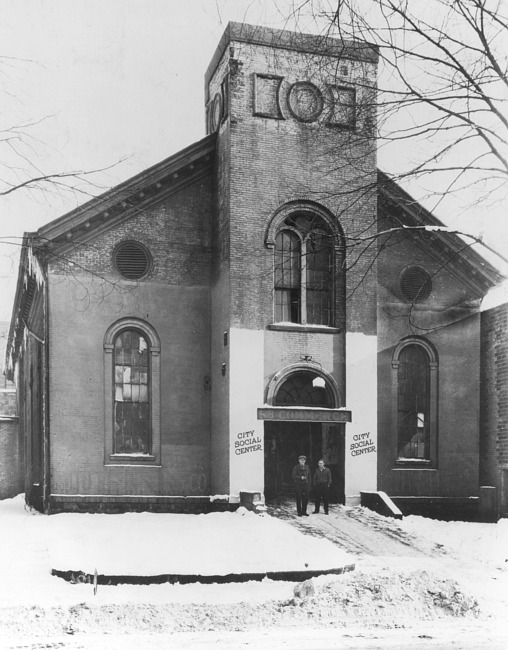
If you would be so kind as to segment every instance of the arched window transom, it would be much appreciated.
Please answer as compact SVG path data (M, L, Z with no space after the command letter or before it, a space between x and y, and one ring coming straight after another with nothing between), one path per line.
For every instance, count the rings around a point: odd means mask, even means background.
M274 406L301 406L330 408L335 406L334 401L333 393L323 377L314 374L310 372L299 372L291 375L281 384L276 393L274 401Z

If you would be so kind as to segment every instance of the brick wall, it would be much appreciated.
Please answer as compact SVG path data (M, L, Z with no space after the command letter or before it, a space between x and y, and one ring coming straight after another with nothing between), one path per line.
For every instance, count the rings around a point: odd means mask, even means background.
M424 496L461 497L478 496L479 478L479 442L480 400L479 388L480 370L480 326L479 303L464 284L452 273L451 269L427 253L425 248L404 234L390 237L388 246L380 251L378 263L379 295L378 330L378 382L379 448L378 461L379 487L391 496ZM416 335L422 337L436 349L438 363L437 376L437 462L435 467L424 469L397 468L395 464L396 452L396 400L392 361L394 350L403 338ZM410 265L418 265L427 270L432 279L432 293L424 302L414 305L403 298L400 287L400 277L403 270Z
M211 315L211 366L210 370L211 384L211 494L229 494L230 488L229 455L229 432L230 420L229 416L230 398L230 357L229 334L231 318L229 269L230 265L230 164L228 135L226 132L217 142L214 176L215 199L212 235L213 247L212 268ZM225 363L225 374L221 371ZM228 340L224 339L225 332Z
M0 389L0 416L13 417L17 416L16 393L15 389Z
M106 231L84 246L68 250L67 259L75 266L51 264L49 283L49 310L51 477L51 494L104 494L133 496L195 495L210 494L210 339L211 181L209 177L182 190L177 194ZM104 385L104 335L111 325L125 316L139 319L154 328L160 340L161 466L140 466L133 463L111 466L105 458L105 396L111 395L111 387ZM153 267L149 277L138 282L128 282L121 279L112 266L112 251L119 241L126 238L140 241L148 247L153 257Z
M23 491L22 458L22 450L19 443L18 421L17 417L8 417L0 416L0 499L10 498Z
M191 286L209 285L211 258L211 215L212 185L211 176L194 183L152 207L139 210L133 216L106 230L98 237L86 243L78 243L59 253L63 260L51 259L51 270L55 273L90 276L90 270L97 276L106 277L110 283L117 283L122 279L113 266L112 254L117 244L125 239L135 239L146 245L153 257L152 270L144 281Z
M254 73L276 74L284 77L282 98L292 82L310 79L318 85L337 81L337 58L314 57L307 52L279 50L263 45L232 43L211 79L208 93L211 98L219 91L225 75L229 72L229 116L219 129L219 142L226 139L229 147L230 202L229 206L231 227L228 233L229 242L232 325L242 327L263 328L272 321L273 252L265 247L266 229L276 210L289 201L306 199L318 202L334 213L349 238L374 228L377 211L375 150L372 126L374 115L364 116L354 133L326 126L323 122L303 123L290 116L286 105L282 105L284 119L272 119L253 115ZM348 257L348 331L375 332L375 251L360 245ZM350 69L348 81L365 90L375 83L376 67L374 63L346 61ZM373 106L363 107L363 112L372 112ZM364 191L370 184L372 191Z
M499 501L501 513L506 516L508 512L508 484L504 474L508 469L508 305L505 304L483 312L481 316L481 384L480 451L481 455L480 478L482 484L496 486L499 490Z

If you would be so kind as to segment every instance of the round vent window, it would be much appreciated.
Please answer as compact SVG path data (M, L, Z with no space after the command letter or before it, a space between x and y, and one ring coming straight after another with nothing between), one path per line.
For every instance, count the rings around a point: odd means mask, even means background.
M412 302L419 302L425 300L430 294L432 290L432 283L429 274L423 269L419 267L410 267L402 273L400 284L402 293L406 299Z
M150 269L151 263L151 257L147 248L138 242L132 241L127 241L120 244L114 251L114 263L117 269L125 279L136 280L141 278L147 274Z

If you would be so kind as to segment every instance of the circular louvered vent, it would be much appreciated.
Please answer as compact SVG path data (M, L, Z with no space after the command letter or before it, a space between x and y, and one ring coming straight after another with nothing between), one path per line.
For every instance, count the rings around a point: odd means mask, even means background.
M138 242L132 241L123 242L115 249L114 256L114 263L117 269L125 279L135 280L140 279L148 273L151 265L151 257L149 252L143 245Z
M430 276L425 270L419 267L410 267L402 273L400 284L402 292L406 299L413 302L419 302L425 300L430 294L432 290L432 285Z

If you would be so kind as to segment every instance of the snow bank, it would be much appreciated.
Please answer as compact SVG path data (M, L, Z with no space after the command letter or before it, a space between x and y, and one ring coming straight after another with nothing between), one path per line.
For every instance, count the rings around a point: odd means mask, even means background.
M229 512L194 515L182 514L128 513L121 515L91 514L60 514L51 516L49 548L51 568L61 571L82 571L93 575L96 568L100 575L133 576L151 576L167 574L208 576L241 573L260 573L290 571L323 571L354 564L354 560L327 540L304 535L291 526L271 517L260 516L244 511L244 516Z
M253 514L217 513L202 515L131 513L120 515L64 514L47 516L25 509L23 495L0 502L0 576L0 607L18 604L42 604L46 606L77 603L90 598L102 603L135 601L152 602L239 602L246 599L252 602L289 598L292 593L292 583L270 581L215 585L122 585L115 587L100 586L96 598L90 584L72 584L51 575L51 569L78 571L111 575L150 575L177 574L224 575L237 572L250 573L278 571L323 570L354 563L351 557L326 540L304 535L291 526L273 518Z
M427 539L433 543L442 546L447 552L465 559L477 562L484 562L494 565L505 566L508 561L508 519L502 519L496 524L491 524L472 522L434 520L418 516L407 516L400 523L402 528L411 533Z

